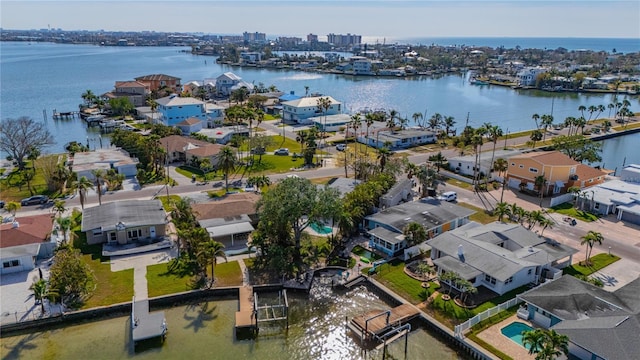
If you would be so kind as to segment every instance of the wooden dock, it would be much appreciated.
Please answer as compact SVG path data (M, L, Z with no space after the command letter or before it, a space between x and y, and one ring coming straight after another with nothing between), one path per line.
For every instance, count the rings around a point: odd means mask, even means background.
M166 322L164 312L149 313L149 300L147 299L136 301L134 296L132 303L131 321L132 333L132 339L134 344L140 341L157 337L164 337L167 331Z
M251 328L256 327L257 323L254 309L253 298L253 287L243 287L245 286L239 288L239 311L236 312L235 317L235 325L236 329L241 328Z
M359 334L362 340L371 340L379 337L384 333L405 323L419 315L419 310L410 304L404 304L389 310L373 310L353 318L350 323L350 328L355 332Z

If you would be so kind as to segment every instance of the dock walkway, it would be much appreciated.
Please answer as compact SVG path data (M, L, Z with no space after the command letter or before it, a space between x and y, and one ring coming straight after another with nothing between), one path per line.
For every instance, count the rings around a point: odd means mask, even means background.
M134 343L144 340L166 335L167 329L164 312L149 313L149 303L148 299L136 301L134 296L132 303L132 314L131 319L132 335L132 339Z
M235 314L235 323L236 329L239 328L256 327L256 319L254 315L253 292L253 287L249 286L243 286L239 288L239 310Z
M414 306L410 304L403 304L389 310L374 310L355 317L351 320L351 324L356 328L353 329L360 333L362 338L372 338L377 337L391 328L402 325L420 314L419 310Z

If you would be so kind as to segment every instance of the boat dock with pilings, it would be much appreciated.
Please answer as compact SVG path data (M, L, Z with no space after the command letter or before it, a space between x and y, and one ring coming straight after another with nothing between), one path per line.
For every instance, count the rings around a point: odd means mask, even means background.
M289 306L286 289L278 288L277 303L269 302L260 303L258 289L254 290L253 286L243 286L239 288L239 310L235 315L235 331L236 339L255 338L258 334L260 324L270 322L285 322L285 326L288 331L289 325ZM260 290L267 291L273 291L272 285L265 287L260 287Z
M149 313L149 300L147 299L136 301L134 296L132 301L131 316L131 334L134 347L139 341L161 337L163 341L167 331L167 327L164 312L159 312Z
M410 304L403 304L388 310L373 310L358 316L347 322L347 326L358 338L362 346L366 348L374 344L376 349L381 349L386 350L386 346L396 340L405 337L405 352L406 354L407 337L411 330L411 325L409 322L420 315L420 311L414 306Z

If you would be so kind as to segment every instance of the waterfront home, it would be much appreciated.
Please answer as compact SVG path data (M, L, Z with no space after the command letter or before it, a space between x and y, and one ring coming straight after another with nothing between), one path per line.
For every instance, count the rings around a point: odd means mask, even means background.
M51 215L47 214L42 215L28 216L15 218L10 222L0 224L0 262L2 266L0 269L0 274L6 274L24 271L28 271L34 269L38 258L46 258L52 256L57 242L51 240L51 236L53 219Z
M541 67L528 67L519 71L516 76L518 85L521 86L535 86L538 76L539 75L549 71L547 68Z
M539 176L544 176L545 180L545 184L541 190L544 195L564 193L569 187L574 186L582 188L588 186L592 186L603 182L608 172L590 167L576 161L559 151L535 151L510 157L507 175L508 186L514 188L525 189L529 191L534 191L541 192L536 188L535 179Z
M240 54L240 58L241 62L248 63L254 63L258 62L262 60L262 56L261 52L241 52Z
M609 214L616 214L617 219L629 223L640 225L640 182L637 177L640 172L640 165L631 165L626 168L628 176L623 170L620 180L610 180L598 185L586 188L580 193L576 194L576 205L581 209L597 213L605 216ZM635 175L634 170L637 172Z
M207 120L206 127L211 128L217 126L223 122L224 118L224 107L213 103L207 102L205 104L205 108Z
M552 329L569 338L569 358L584 359L599 359L618 360L635 359L640 353L640 344L638 337L640 330L640 277L614 291L610 292L569 275L565 275L558 279L551 281L517 296L526 303L528 319L546 329Z
M218 95L221 96L230 96L233 91L243 87L247 88L247 90L252 91L255 85L246 82L242 80L242 78L231 72L226 72L216 78L215 88Z
M217 164L217 156L223 147L219 144L215 144L179 135L172 135L167 137L162 138L159 140L162 148L166 150L169 163L174 161L185 162L194 158L201 160L207 157L212 165Z
M329 115L341 114L342 110L342 104L330 96L310 96L288 101L282 103L282 119L286 122L291 122L299 124L312 124L311 117L315 117ZM326 110L318 107L318 100L321 98L325 98L329 100L329 106Z
M348 114L334 114L336 115L318 116L313 116L307 119L310 121L321 131L334 132L344 130L347 125L351 122L351 116Z
M370 237L369 245L374 248L388 255L393 256L402 252L407 245L405 239L399 239L397 235L402 235L405 226L412 222L416 222L422 225L431 237L456 228L469 222L469 217L475 211L451 203L434 199L423 199L419 201L408 202L382 210L365 218ZM388 232L379 230L373 231L378 228L385 228Z
M103 94L102 98L107 101L118 98L124 97L128 99L134 107L144 106L147 98L150 93L150 89L148 85L138 81L116 81L115 86L113 91Z
M142 76L134 78L136 81L141 83L148 87L150 92L156 92L161 89L164 88L171 90L169 91L179 93L181 90L180 78L174 77L169 75L161 74L151 74L149 75Z
M102 170L105 172L111 169L116 170L117 174L122 174L126 177L134 177L137 173L137 169L138 159L131 156L126 150L119 148L108 148L104 149L97 149L93 151L85 152L78 152L68 159L67 164L77 175L78 179L84 176L90 180L94 180L93 170Z
M198 133L204 135L210 139L214 140L217 144L225 144L229 143L234 135L245 137L249 137L249 131L248 127L240 125L242 126L227 126L219 127L208 129L202 129L198 131Z
M368 139L361 128L357 140L358 142L377 148L387 147L391 150L405 149L408 148L422 145L435 143L437 139L436 133L430 130L422 129L415 129L410 129L400 130L394 131L384 130L380 130L370 133Z
M139 242L151 242L164 237L166 233L167 215L160 200L125 200L107 203L97 206L84 209L81 226L81 231L85 233L88 245L105 243L122 245Z
M195 133L203 129L203 121L197 118L192 117L187 119L186 119L176 124L176 128L177 127L181 130L184 135L189 135L193 133Z
M197 81L190 81L182 85L182 93L185 94L189 94L189 96L196 97L194 96L198 95L198 90L201 86L199 82Z
M173 94L156 100L157 105L157 110L161 115L158 121L167 126L174 126L184 120L191 118L196 118L202 121L207 121L207 115L204 101L191 97L180 97L176 94Z
M456 173L468 176L474 176L474 171L476 156L472 154L472 155L455 156L448 159L448 165L450 170ZM491 150L480 154L480 160L478 170L481 177L487 176L490 181L498 179L499 175L497 172L490 172L494 164L491 164L492 154ZM518 155L523 153L523 151L517 150L509 150L499 149L495 151L494 161L499 158L508 159L513 156ZM502 181L501 177L498 181Z
M192 204L192 208L200 227L205 228L212 238L224 244L227 251L247 247L247 242L251 233L258 220L256 206L260 196L252 193L241 193L237 194L229 194L225 198L205 203Z
M483 225L473 221L458 228L439 235L426 242L432 248L431 258L439 274L447 271L456 273L473 284L476 288L482 286L499 295L530 283L536 284L542 280L559 278L562 274L562 269L571 264L573 255L577 250L540 236L526 229L519 224L509 224L497 222ZM449 284L455 288L455 284Z

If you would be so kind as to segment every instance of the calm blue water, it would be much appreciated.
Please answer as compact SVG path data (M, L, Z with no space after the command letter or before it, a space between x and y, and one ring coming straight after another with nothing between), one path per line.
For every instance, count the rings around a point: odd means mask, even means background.
M611 95L560 93L550 93L534 91L515 91L509 88L470 85L465 76L457 75L446 76L435 79L424 77L408 79L340 76L331 74L302 73L277 70L233 67L215 64L215 58L189 55L181 52L182 48L170 47L106 47L42 43L2 42L0 46L0 74L1 80L0 114L2 119L26 116L45 122L57 139L57 145L50 148L50 152L61 151L66 143L73 140L85 142L89 136L92 149L97 143L97 133L88 131L80 119L65 121L44 120L43 109L50 117L54 109L61 111L77 110L83 93L88 89L99 95L112 89L115 81L132 79L146 74L163 73L180 77L183 83L206 78L214 78L227 71L232 71L247 81L274 85L283 91L303 94L307 85L310 91L330 95L342 102L347 110L354 112L364 108L396 109L402 117L411 118L412 114L418 112L430 116L436 112L456 118L458 128L463 126L468 115L469 125L478 126L486 122L498 124L506 131L513 132L532 128L534 123L530 115L552 113L558 121L568 116L579 116L578 107L611 103ZM630 99L632 111L640 112L640 103L637 96Z
M523 49L531 48L540 49L556 49L560 47L570 50L577 50L584 49L588 50L612 52L614 48L617 52L626 53L640 51L640 39L635 39L629 38L625 39L613 38L528 38L492 37L462 38L458 37L444 38L410 38L397 41L403 43L428 45L433 44L445 46L449 45L486 46L495 48L502 46L506 48L515 48L519 46Z

